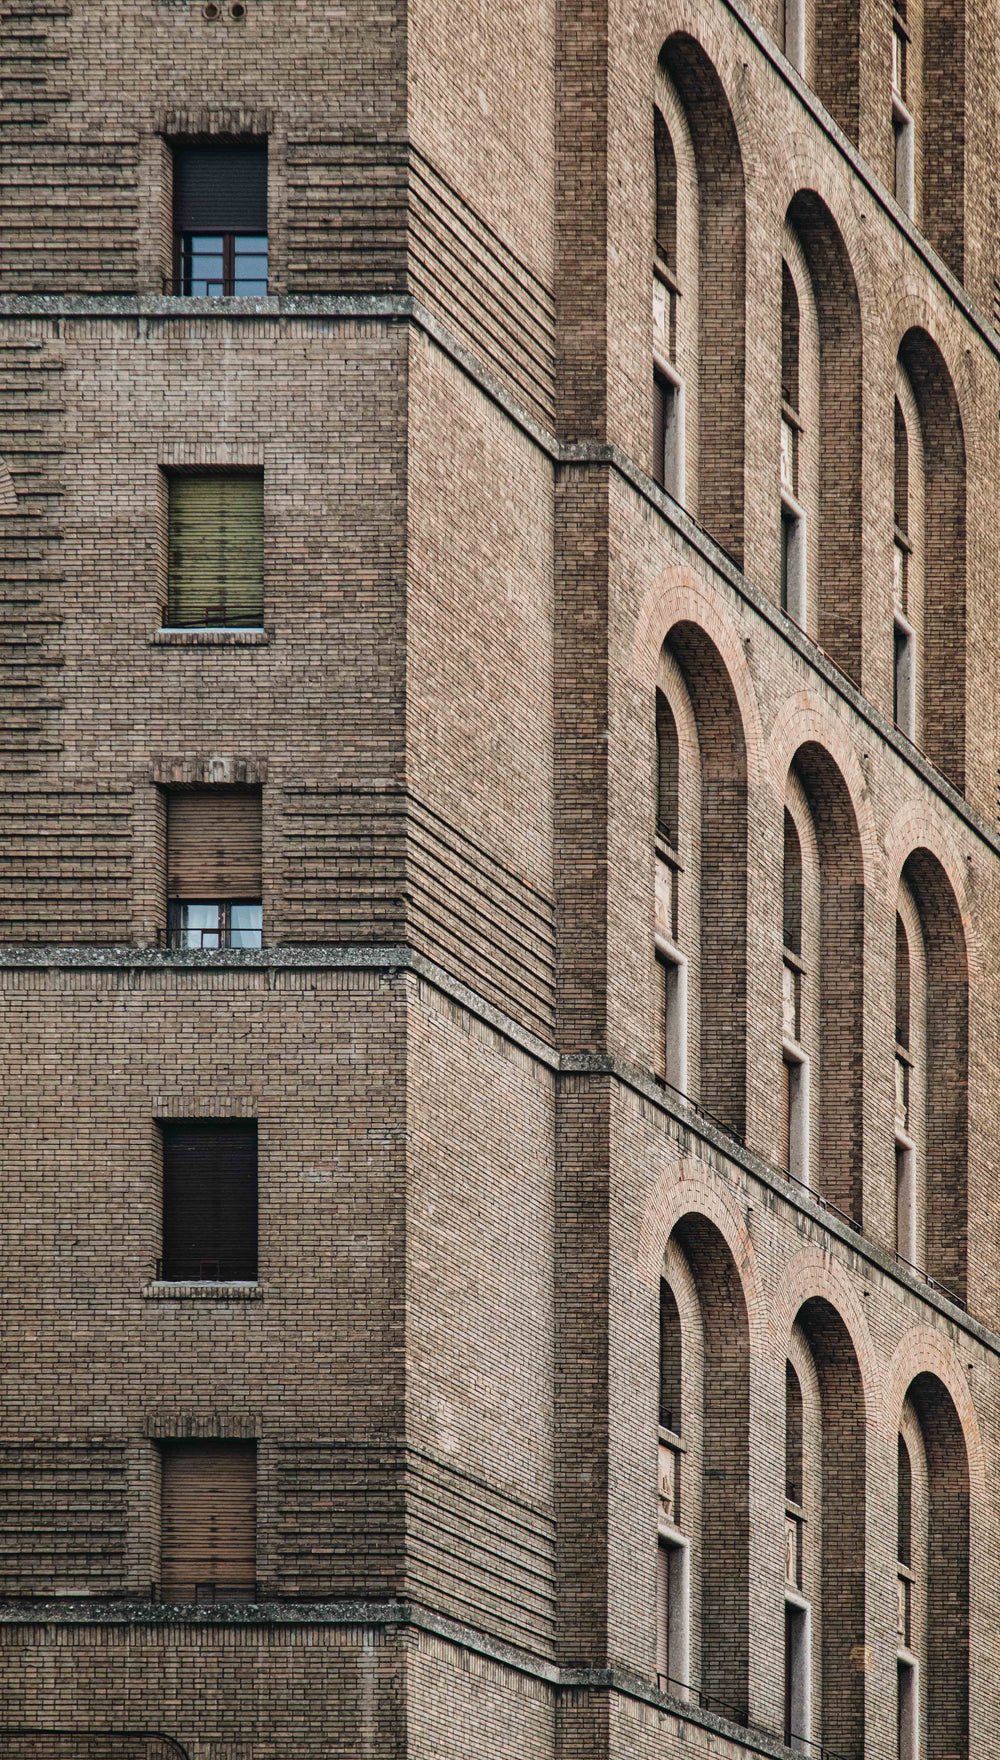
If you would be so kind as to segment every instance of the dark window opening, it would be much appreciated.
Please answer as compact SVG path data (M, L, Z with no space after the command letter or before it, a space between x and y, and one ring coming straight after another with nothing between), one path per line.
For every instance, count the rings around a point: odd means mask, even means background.
M254 1282L257 1277L258 1249L258 1149L256 1120L162 1121L161 1126L163 1157L162 1279L173 1282L209 1281Z
M266 295L268 290L267 143L218 143L174 148L174 262L175 291L184 295L205 297Z
M912 1561L912 1470L909 1452L903 1437L898 1435L897 1519L897 1559L903 1565L909 1569Z
M792 1364L786 1360L785 1460L786 1498L801 1507L803 1500L803 1406L800 1382Z
M681 1434L682 1344L680 1317L675 1295L666 1280L661 1278L659 1302L659 1425L676 1433Z

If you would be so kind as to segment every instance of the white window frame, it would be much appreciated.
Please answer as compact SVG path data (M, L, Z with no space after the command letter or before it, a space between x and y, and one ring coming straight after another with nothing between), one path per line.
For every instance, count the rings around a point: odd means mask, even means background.
M688 960L677 945L658 931L654 937L657 960L665 967L665 1004L663 1025L664 1035L664 1078L668 1085L682 1094L687 1095L688 1026Z
M793 1672L793 1680L791 1713L792 1735L791 1746L793 1751L810 1752L812 1730L811 1721L812 1699L811 1606L805 1598L786 1588L784 1596L785 1608L794 1610L800 1621L801 1645Z
M654 368L659 375L666 380L673 390L664 419L664 451L663 466L664 488L680 505L685 505L686 469L686 425L684 380L676 368L660 350L654 348Z
M789 1076L789 1175L804 1186L810 1186L810 1060L800 1043L782 1034L782 1058L784 1063L798 1072L794 1087Z
M657 1608L656 1613L657 1675L671 1683L664 1689L674 1698L688 1700L690 1690L690 1541L676 1529L661 1522L657 1532ZM661 1552L668 1555L666 1589L668 1598L666 1627L662 1617L662 1599L663 1587L660 1571ZM664 1650L668 1638L670 1647Z

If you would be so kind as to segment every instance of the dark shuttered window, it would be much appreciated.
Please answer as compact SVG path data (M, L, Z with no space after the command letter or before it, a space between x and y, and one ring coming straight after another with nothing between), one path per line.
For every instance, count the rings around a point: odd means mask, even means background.
M256 1443L188 1441L161 1443L161 1568L160 1591L163 1600L180 1603L253 1599L256 1590Z
M253 789L220 788L181 790L167 796L167 876L168 922L171 944L185 948L260 947L262 936L261 882L261 793Z
M170 627L261 627L263 615L263 474L246 472L173 475L168 480L168 589L167 622Z
M268 291L267 143L214 143L174 147L175 291L194 297L261 296Z
M255 1120L162 1121L163 1177L162 1277L169 1281L255 1281L257 1276L258 1215L258 1146Z

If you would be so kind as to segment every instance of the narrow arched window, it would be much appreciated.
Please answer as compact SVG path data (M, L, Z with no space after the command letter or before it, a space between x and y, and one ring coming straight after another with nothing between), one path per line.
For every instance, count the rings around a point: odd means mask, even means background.
M786 1360L785 1455L786 1500L801 1506L803 1499L803 1408L801 1387L798 1376L791 1362Z
M900 1433L898 1441L897 1512L897 1559L908 1568L912 1561L912 1468L909 1452L904 1438Z
M781 1150L783 1167L796 1179L808 1184L809 1170L809 1121L810 1061L803 1044L803 992L807 968L803 956L802 919L802 856L800 839L792 813L786 808L784 814L784 835L782 903L783 960L782 965L782 1095Z
M893 713L896 726L912 741L916 736L917 669L917 634L914 621L915 607L913 603L915 580L914 548L910 533L910 441L906 418L898 396L894 405L894 486L893 583L894 673Z
M682 1349L680 1317L675 1296L667 1280L661 1277L659 1299L659 1426L679 1435L682 1430Z
M669 129L660 108L654 108L655 198L655 255L653 301L654 335L654 417L653 478L677 500L684 500L685 448L685 410L684 381L679 362L678 329L681 288L678 265L677 238L677 205L678 183L677 160Z
M673 713L663 693L657 690L656 697L657 820L657 834L675 851L678 846L679 746L677 728Z
M781 607L803 628L806 621L806 525L799 480L803 447L799 389L800 311L795 282L787 262L782 261L782 284L781 441Z

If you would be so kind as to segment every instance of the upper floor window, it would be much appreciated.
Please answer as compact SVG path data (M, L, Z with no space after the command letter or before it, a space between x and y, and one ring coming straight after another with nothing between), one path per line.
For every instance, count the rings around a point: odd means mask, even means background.
M165 621L172 628L213 627L246 628L261 627L263 616L263 473L246 471L174 474L168 477L168 596Z
M174 271L176 292L186 295L207 297L267 295L268 287L267 189L267 145L260 142L213 143L174 147Z
M256 1120L170 1120L161 1122L163 1161L162 1190L162 1250L159 1274L168 1282L256 1282L258 1261L258 1137Z
M261 796L259 790L223 788L180 790L167 795L167 870L168 930L171 944L184 949L259 948L262 943L261 862Z
M915 188L914 143L914 123L908 89L909 34L905 16L905 5L897 1L893 9L892 30L891 108L894 145L894 191L897 201L907 215L913 217Z

